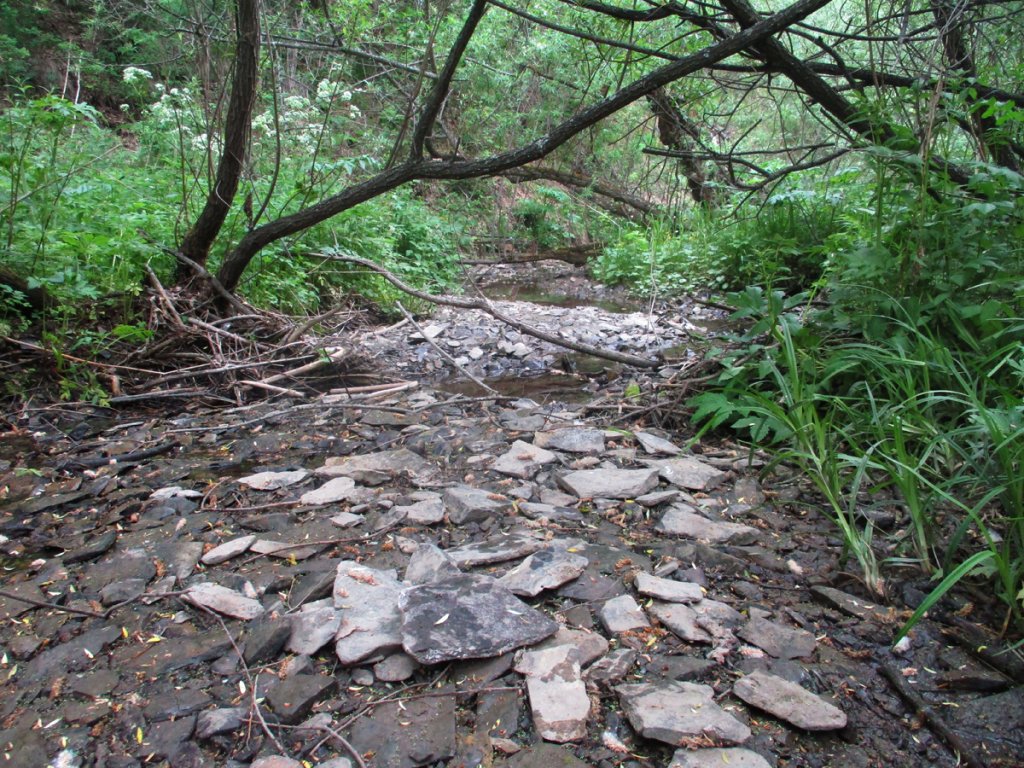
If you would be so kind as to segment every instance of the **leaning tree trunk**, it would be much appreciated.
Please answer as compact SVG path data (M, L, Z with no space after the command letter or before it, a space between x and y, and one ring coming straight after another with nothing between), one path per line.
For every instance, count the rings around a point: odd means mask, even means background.
M660 141L669 149L679 153L680 164L687 181L688 188L694 201L708 208L713 208L716 203L715 191L705 172L702 161L695 156L696 143L699 138L699 128L684 115L675 101L663 87L647 95L648 101L655 117Z
M205 266L212 246L218 235L229 212L240 183L249 144L251 119L257 93L260 28L257 0L236 0L236 46L231 93L226 117L222 151L213 186L210 190L203 209L179 247L180 254L200 266ZM194 276L193 268L183 261L178 267L177 278L181 283Z

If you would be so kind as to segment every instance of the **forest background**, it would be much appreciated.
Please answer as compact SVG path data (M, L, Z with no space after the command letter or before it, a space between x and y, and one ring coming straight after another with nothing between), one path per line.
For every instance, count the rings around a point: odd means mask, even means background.
M139 298L156 284L227 314L234 294L265 310L310 316L357 295L386 315L400 294L381 276L337 260L356 255L418 287L438 292L455 287L464 255L597 244L591 274L651 297L712 293L746 324L708 352L716 373L688 403L696 434L728 430L773 451L773 465L797 466L817 491L868 591L881 596L894 569L922 569L937 585L919 616L955 584L982 586L1002 601L1001 629L1020 628L1024 612L1024 202L1024 3L981 0L803 0L754 8L745 0L603 3L596 0L321 0L308 2L164 0L13 0L0 9L0 330L6 350L32 345L47 354L41 369L3 362L5 397L23 397L42 372L53 375L64 399L107 402L109 388L88 363L154 341ZM880 532L873 523L880 508L897 512L897 524Z

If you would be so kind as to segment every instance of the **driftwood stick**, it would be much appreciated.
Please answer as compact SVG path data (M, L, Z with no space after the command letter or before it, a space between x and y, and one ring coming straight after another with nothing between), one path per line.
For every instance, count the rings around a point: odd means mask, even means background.
M883 663L879 665L879 670L897 692L929 726L959 757L969 768L985 768L985 763L972 753L969 748L960 737L946 722L912 687L897 669L888 664Z
M285 395L293 397L302 398L307 396L297 390L269 384L264 381L248 380L240 380L237 385L243 385L265 390L277 394Z
M326 357L319 357L311 362L293 369L262 379L262 382L266 384L273 384L280 381L307 373L322 367L328 364L337 362L343 359L347 356L347 351L343 348L335 348L329 350L325 349Z
M314 254L321 258L356 264L379 274L405 293L430 303L483 311L498 320L523 333L558 346L589 355L640 368L658 368L663 362L659 359L650 359L600 348L584 343L570 341L559 336L545 332L514 319L499 311L488 300L433 295L416 289L408 285L389 271L370 261L358 257L329 254Z
M426 342L446 360L450 363L463 375L471 380L481 388L486 391L493 394L497 394L496 390L492 388L471 373L461 365L446 351L441 348L433 339L428 337L426 333L404 306L400 302L396 302L396 305L402 313L405 318L409 321Z

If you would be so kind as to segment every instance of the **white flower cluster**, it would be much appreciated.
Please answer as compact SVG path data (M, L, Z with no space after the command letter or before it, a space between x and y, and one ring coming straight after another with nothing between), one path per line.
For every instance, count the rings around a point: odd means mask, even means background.
M151 81L153 77L152 73L144 69L132 66L128 66L123 71L123 81L130 84L141 81Z

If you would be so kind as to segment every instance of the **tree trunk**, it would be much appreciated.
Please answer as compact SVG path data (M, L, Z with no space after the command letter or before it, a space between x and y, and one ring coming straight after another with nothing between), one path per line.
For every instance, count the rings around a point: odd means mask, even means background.
M666 148L681 153L679 158L689 191L695 202L709 208L715 207L716 202L715 189L710 186L701 161L692 154L700 130L682 112L675 101L665 89L658 89L647 97L656 120L659 139Z
M211 247L218 235L228 214L238 189L248 151L251 119L257 93L260 28L257 0L236 0L236 47L231 92L224 130L223 147L214 182L201 213L192 227L185 236L179 248L181 254L202 267L206 265ZM183 282L195 275L190 267L182 263L178 267L177 280Z

